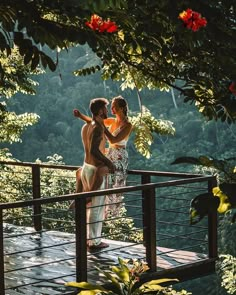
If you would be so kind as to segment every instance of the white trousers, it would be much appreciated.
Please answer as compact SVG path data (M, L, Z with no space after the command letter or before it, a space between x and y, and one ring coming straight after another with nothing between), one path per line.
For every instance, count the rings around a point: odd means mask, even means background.
M87 239L88 239L87 243L89 246L93 245L97 245L101 243L101 237L103 220L105 215L105 196L98 196L96 197L92 197L92 200L87 209ZM93 178L97 168L94 166L90 164L86 163L84 163L81 173L81 179L83 187L83 191L90 191L91 189L90 184ZM104 180L103 183L100 188L101 189L105 188L104 187Z

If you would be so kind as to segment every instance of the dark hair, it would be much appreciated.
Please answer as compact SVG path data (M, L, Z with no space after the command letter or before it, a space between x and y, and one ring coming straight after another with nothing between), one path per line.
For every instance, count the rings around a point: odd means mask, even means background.
M112 101L117 103L118 107L122 109L125 116L127 117L128 115L128 104L126 100L121 96L116 96L118 97L114 97L112 100Z
M104 98L95 98L91 100L90 103L89 107L92 114L96 116L102 108L109 104L108 100Z

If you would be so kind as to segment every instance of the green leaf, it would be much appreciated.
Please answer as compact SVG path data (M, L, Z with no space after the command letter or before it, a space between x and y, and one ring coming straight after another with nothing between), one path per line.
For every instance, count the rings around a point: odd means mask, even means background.
M25 65L29 64L30 60L31 61L33 53L32 49L31 49L27 50L27 51L24 57L24 63ZM20 51L21 53L23 52L21 51Z
M119 278L124 282L128 282L130 278L129 274L129 270L128 268L123 266L122 269L116 266L113 266L112 269L113 272L116 273Z
M75 287L78 288L90 290L103 291L107 291L106 289L101 286L91 284L87 282L67 282L69 283L65 283L65 286Z
M39 52L35 53L31 63L31 70L35 70L39 64L39 59L40 61L39 57L39 53L37 53Z
M56 65L50 57L44 54L43 53L44 57L44 61L48 66L51 71L55 71L56 69ZM41 57L41 54L40 55Z

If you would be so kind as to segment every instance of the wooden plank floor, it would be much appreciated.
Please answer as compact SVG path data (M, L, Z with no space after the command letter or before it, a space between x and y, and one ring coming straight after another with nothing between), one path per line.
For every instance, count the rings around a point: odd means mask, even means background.
M6 230L4 245L6 255L5 258L5 286L7 295L32 295L41 295L72 294L73 289L64 287L64 283L70 281L75 281L75 246L73 234L55 232L53 231L44 233L41 235L35 235L31 228L22 228L22 236L12 236L13 230ZM88 252L88 281L94 283L101 284L104 282L103 277L98 275L98 272L94 266L96 265L101 268L106 268L117 263L118 257L144 259L145 257L145 248L143 245L109 240L103 240L109 243L110 247L100 251ZM208 256L201 254L188 251L157 247L157 272L195 263L206 260ZM21 231L18 226L18 235ZM20 251L20 253L14 253Z

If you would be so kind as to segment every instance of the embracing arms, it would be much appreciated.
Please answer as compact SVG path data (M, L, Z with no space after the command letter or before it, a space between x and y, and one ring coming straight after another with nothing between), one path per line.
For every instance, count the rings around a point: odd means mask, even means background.
M105 128L104 131L106 136L111 144L114 144L121 141L129 136L132 130L132 124L128 122L123 126L121 127L119 132L115 135L112 135L109 131L109 130Z
M114 118L106 118L108 119L104 119L103 124L105 134L111 144L114 144L124 139L129 136L132 130L132 124L129 122L128 122L121 127L119 132L115 135L112 135L106 127L107 126L111 125L114 120ZM82 113L77 109L75 109L74 112L74 116L79 118L87 123L90 123L92 120L92 118Z

